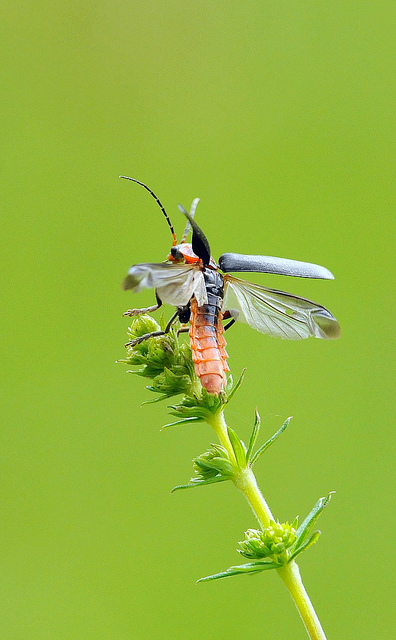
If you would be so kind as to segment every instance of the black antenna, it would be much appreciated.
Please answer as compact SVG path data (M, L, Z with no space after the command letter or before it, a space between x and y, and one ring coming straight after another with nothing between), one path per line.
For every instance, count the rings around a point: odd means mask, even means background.
M173 226L167 213L164 207L159 199L151 189L147 185L140 181L136 179L130 177L124 176L118 176L121 178L129 180L134 182L144 187L151 195L155 200L161 209L166 219L171 231L173 238L173 246L177 245L177 239L174 230Z

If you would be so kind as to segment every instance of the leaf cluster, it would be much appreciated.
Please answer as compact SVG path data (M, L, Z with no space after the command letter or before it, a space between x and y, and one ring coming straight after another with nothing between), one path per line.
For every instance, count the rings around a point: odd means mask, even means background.
M224 481L229 479L235 474L235 468L229 457L227 450L221 444L211 444L211 447L204 453L193 459L194 475L187 484L175 486L172 492L180 489L191 488Z
M290 550L293 546L296 539L296 528L298 525L298 518L296 518L291 525L289 522L282 523L271 520L270 526L263 530L250 529L245 532L246 539L238 543L240 548L237 550L240 554L250 559L270 558L274 562L281 565L287 564Z
M234 460L230 460L227 450L221 445L212 444L210 449L193 460L195 476L186 484L176 486L172 491L202 486L231 479L241 471L252 467L262 454L285 430L290 423L291 417L286 420L277 432L255 451L255 445L260 431L260 417L256 408L254 426L247 447L232 428L226 427L234 455ZM164 428L208 419L208 410L206 406L201 408L197 415L197 405L191 406L192 413L186 412L185 398L182 402L184 412L188 413L186 417L163 427ZM180 403L177 407L172 406L177 416L181 409ZM233 388L240 386L240 380Z
M166 324L162 318L160 326L150 315L143 314L133 317L128 332L129 340L126 345L127 353L126 358L118 360L118 362L139 367L127 372L150 379L151 383L145 387L152 392L160 394L154 402L182 393L190 393L196 383L196 377L192 360L190 344L178 341L177 331L173 326L167 334L155 335L136 344L136 340L149 334L163 332Z
M332 492L327 497L320 498L300 526L296 529L298 519L296 518L292 524L286 523L282 524L273 522L265 531L251 530L246 531L247 539L240 544L238 551L246 556L258 558L254 561L241 565L230 567L225 571L202 578L198 582L210 581L226 577L244 574L252 574L272 569L277 569L291 562L301 553L316 543L320 536L320 531L312 531L317 520L331 499ZM279 528L283 530L282 535L277 535ZM278 542L275 538L281 538Z

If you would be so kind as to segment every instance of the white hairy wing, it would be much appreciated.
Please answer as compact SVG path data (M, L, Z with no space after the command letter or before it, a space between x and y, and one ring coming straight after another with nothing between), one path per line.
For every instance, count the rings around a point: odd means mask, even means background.
M337 338L340 334L340 329L337 321L327 309L309 300L280 291L271 289L227 275L223 277L225 281L225 294L222 311L228 310L233 318L247 324L261 332L272 336L288 339L301 339L313 336L320 338Z
M143 263L132 266L129 270L128 274L123 283L123 288L134 292L138 292L145 288L154 288L162 301L174 306L180 306L187 305L191 299L195 294L199 307L207 303L207 297L205 284L202 272L199 267L195 265L164 263Z

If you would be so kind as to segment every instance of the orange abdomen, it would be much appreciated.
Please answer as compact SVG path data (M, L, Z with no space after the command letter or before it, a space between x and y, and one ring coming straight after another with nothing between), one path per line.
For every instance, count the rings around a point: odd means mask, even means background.
M221 312L218 308L213 305L205 305L199 308L195 297L191 301L190 329L189 333L192 352L192 357L195 367L196 374L200 379L202 385L210 394L219 395L221 391L225 389L226 383L226 373L229 369L227 362L228 355L225 349L226 342L224 336L224 328L221 322L222 317Z

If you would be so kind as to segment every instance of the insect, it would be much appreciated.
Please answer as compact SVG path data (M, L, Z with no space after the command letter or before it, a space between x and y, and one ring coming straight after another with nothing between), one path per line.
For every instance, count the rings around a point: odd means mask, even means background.
M146 308L129 310L123 315L132 316L157 310L164 302L177 307L164 330L146 334L126 344L133 346L151 337L167 333L176 320L183 324L190 324L189 328L183 327L178 331L188 331L196 373L202 385L210 394L219 395L225 388L228 368L224 334L236 321L244 322L264 334L289 339L299 339L311 337L336 339L341 334L338 322L326 308L307 299L291 294L268 288L235 277L229 272L258 272L310 278L333 279L332 273L324 267L309 263L275 257L229 253L222 254L217 265L211 255L209 243L203 232L195 221L194 216L199 199L194 200L189 214L180 204L179 209L187 217L187 225L179 244L168 214L159 199L147 185L133 178L120 176L143 186L155 199L166 219L173 237L173 245L166 261L159 263L145 263L131 266L123 283L123 289L138 292L145 288L155 288L156 304ZM192 228L192 243L186 243L187 235ZM230 320L224 327L222 320Z

